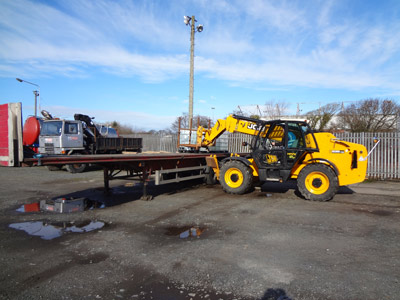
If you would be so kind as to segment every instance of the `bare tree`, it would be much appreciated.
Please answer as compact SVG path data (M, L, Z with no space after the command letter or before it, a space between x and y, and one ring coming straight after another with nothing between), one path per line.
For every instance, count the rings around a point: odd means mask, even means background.
M179 117L177 117L175 121L172 123L171 127L171 131L176 133L179 129L179 119L181 119L181 128L183 128L188 129L189 125L189 117L187 113L183 113L183 115ZM193 117L193 121L192 124L193 128L197 128L198 125L208 128L210 121L210 126L213 126L212 121L209 117L205 116L198 115ZM200 121L200 124L198 124L198 121Z
M239 105L238 108L233 110L232 113L232 114L240 116L245 116L247 117L248 115L245 111L244 113L240 107Z
M370 99L363 100L350 105L343 109L340 115L340 119L344 126L354 132L374 132L395 130L397 119L400 114L400 107L394 100L388 99L383 100L370 98Z
M280 102L272 100L265 103L264 110L263 112L265 117L269 119L278 119L287 114L288 108L289 107L288 103L284 102Z
M314 129L318 131L322 131L328 129L327 127L330 121L331 121L335 114L339 112L340 108L340 104L336 103L331 103L323 106L316 110L311 111L307 113L306 112L306 116L309 121L310 126Z
M114 121L106 123L107 126L110 126L118 131L119 134L131 134L135 132L132 127L128 125L124 125L116 121Z

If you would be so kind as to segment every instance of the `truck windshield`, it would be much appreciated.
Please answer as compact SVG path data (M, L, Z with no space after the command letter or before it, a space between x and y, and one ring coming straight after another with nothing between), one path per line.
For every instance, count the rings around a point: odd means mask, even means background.
M62 121L46 121L48 122L43 122L41 129L41 135L46 136L60 136L62 131Z

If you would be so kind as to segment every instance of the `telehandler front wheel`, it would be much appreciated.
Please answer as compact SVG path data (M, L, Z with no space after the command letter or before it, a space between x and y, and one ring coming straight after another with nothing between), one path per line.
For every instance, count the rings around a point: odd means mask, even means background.
M336 175L334 171L329 166L322 164L310 164L302 169L297 179L297 185L300 192L305 199L315 201L328 201L332 199L337 192L338 188L338 180Z
M219 180L225 192L235 194L243 194L250 190L252 186L253 178L252 172L250 168L241 162L232 160L227 162L221 167L220 176Z

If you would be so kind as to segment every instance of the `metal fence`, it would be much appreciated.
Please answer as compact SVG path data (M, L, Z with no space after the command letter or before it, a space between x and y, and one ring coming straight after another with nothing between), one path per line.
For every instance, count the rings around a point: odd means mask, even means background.
M369 152L374 146L374 138L380 141L379 143L368 159L368 164L367 175L369 178L382 179L400 179L400 132L391 132L389 133L344 133L336 134L337 138L347 141L361 144L367 147Z
M377 179L400 179L400 132L392 132L390 133L339 133L335 134L337 138L347 141L362 144L370 151L374 145L375 137L381 141L368 159L367 177ZM143 137L143 151L154 151L177 152L177 135L139 134L130 135L130 137ZM219 151L227 151L235 153L244 153L250 151L249 147L241 145L244 141L250 144L252 137L248 135L239 133L224 133L217 141L215 149Z
M177 134L168 135L152 134L130 134L128 135L122 135L125 137L129 137L142 138L142 142L143 146L142 151L145 152L170 152L175 153L177 150Z

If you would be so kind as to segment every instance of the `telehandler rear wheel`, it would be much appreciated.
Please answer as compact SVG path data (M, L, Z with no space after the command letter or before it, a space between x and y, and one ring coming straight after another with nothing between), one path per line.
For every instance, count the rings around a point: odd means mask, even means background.
M235 194L243 194L250 190L252 186L253 175L250 168L241 162L232 160L227 162L221 167L220 176L219 180L225 192Z
M332 199L336 193L338 189L338 181L337 177L335 173L329 166L322 164L310 164L302 169L298 177L297 181L297 185L300 192L305 199L315 201L328 201Z

